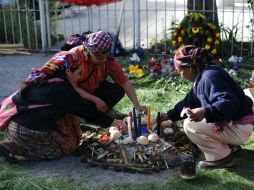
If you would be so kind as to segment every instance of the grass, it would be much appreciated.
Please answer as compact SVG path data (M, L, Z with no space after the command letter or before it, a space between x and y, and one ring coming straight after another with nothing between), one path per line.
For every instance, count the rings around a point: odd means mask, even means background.
M219 169L210 171L201 169L197 169L197 177L195 180L187 181L180 178L177 175L172 179L165 181L161 184L150 183L148 182L140 185L128 184L114 184L106 185L100 189L116 190L120 189L127 190L150 190L155 189L162 190L189 189L226 190L243 190L254 189L254 166L253 162L254 154L254 132L250 138L242 147L244 149L237 153L235 157L237 166L236 168L228 169ZM177 78L174 82L170 82L166 79L152 79L148 77L145 77L138 80L134 79L131 80L135 87L139 99L142 105L148 105L152 106L152 115L155 116L158 111L165 112L174 106L174 104L183 98L191 85ZM44 178L33 176L17 166L5 162L1 156L0 158L0 190L10 190L14 189L21 190L45 190L59 190L69 190L84 189L82 184L77 184L73 182L61 180ZM239 81L243 88L246 88L247 81L251 75L251 71L253 67L254 58L245 59L239 74L235 79ZM127 97L124 97L117 105L114 109L111 114L116 115L120 113L125 114L129 112L133 107ZM123 67L127 70L127 62L126 58L122 58L121 61ZM4 133L0 134L0 138L4 138Z
M1 156L0 161L0 190L54 190L78 190L80 189L80 185L72 183L73 182L60 180L55 180L48 178L47 179L34 176L32 176L28 173L26 173L26 171L20 169L18 166L5 162Z

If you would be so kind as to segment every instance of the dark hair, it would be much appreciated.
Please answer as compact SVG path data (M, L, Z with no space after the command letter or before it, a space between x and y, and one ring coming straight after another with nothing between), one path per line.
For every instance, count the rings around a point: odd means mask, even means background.
M78 67L69 68L69 69L71 72L72 73L76 71L79 67L81 65L76 66Z
M21 86L21 90L22 89L26 87L38 86L42 86L46 84L47 84L48 79L51 78L64 78L65 76L65 70L60 70L56 72L53 75L47 76L42 77L37 80L32 80L32 81L27 83L23 82ZM72 72L70 73L72 73L76 71L78 69L80 65L79 66L71 68L68 69Z
M193 64L190 66L195 67L196 67L197 71L199 72L206 68L209 65L215 64L214 57L204 48L196 48L191 51L190 50L191 57Z

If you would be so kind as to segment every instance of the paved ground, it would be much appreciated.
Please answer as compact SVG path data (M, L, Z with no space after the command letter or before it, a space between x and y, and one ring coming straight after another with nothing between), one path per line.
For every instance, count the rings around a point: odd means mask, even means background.
M46 60L50 58L50 56L45 56L45 54L37 53L30 55L22 55L4 56L0 56L0 100L1 100L9 95L13 92L21 85L23 80L27 77L29 72L34 68L40 67Z
M116 184L119 183L125 183L140 184L147 182L163 183L169 181L178 175L178 169L172 169L151 175L145 174L133 174L120 172L116 172L109 170L103 170L102 168L94 167L90 167L86 164L80 162L78 157L70 156L59 160L49 161L38 162L40 161L29 162L27 161L19 163L18 166L23 170L29 174L40 176L53 179L54 178L59 178L76 181L86 185L90 190L99 189L99 186L102 186L108 183ZM40 66L47 60L51 57L50 56L46 57L45 54L37 53L27 56L20 55L10 56L0 56L0 96L1 100L16 90L32 68L36 68Z

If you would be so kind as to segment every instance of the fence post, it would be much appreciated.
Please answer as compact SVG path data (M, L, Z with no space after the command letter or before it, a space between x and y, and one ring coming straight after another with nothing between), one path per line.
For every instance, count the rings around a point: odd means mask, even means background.
M135 34L136 38L135 45L136 49L138 47L140 47L140 0L135 0L135 7L134 5L135 11Z
M45 52L46 52L46 32L44 12L44 0L39 0L40 17L40 19L41 33L42 47L42 51Z
M92 12L92 7L90 6L87 7L87 12L88 26L89 31L93 31L93 20L92 15L93 17Z
M50 15L49 10L49 4L48 0L46 0L46 17L47 29L47 33L48 47L50 50L51 46L51 35L50 22L49 13Z

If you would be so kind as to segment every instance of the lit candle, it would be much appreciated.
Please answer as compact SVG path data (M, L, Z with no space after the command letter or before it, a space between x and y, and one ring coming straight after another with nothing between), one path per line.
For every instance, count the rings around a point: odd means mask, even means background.
M152 131L150 130L151 128L150 127L150 122L151 112L151 108L149 105L148 108L147 113L148 111L147 116L147 132L148 132Z
M132 138L132 134L131 123L131 117L127 117L127 121L128 133L129 138L133 139Z
M136 114L136 110L134 106L133 109L133 120L135 135L136 138L138 135L137 121Z

